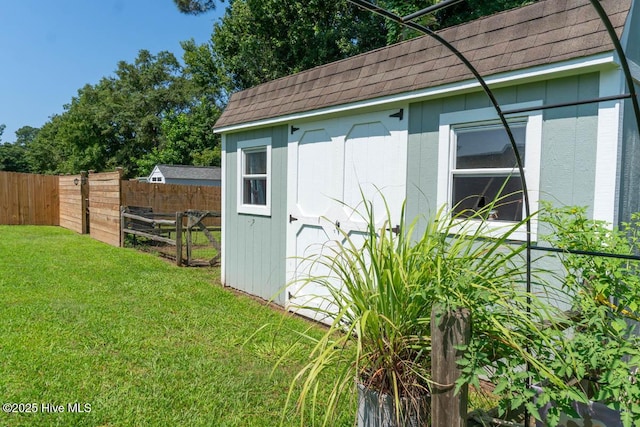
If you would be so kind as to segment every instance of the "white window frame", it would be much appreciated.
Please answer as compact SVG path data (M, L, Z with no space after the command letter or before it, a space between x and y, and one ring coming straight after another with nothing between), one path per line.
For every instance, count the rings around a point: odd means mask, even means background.
M455 130L460 127L491 125L501 123L495 109L491 107L479 109L469 110L441 114L439 121L437 205L452 209L453 175L456 158L456 153L453 145L456 141ZM528 189L531 213L537 212L539 205L542 138L542 110L537 110L517 115L511 115L507 117L508 121L521 122L526 121L524 167L525 177ZM496 220L483 222L488 234L498 236L506 229L513 226L513 222ZM529 108L541 106L543 101L528 102L501 106L502 110ZM526 240L526 227L521 227L512 234L511 238L517 240ZM532 240L537 240L537 221L535 217L531 221Z
M271 138L258 138L260 139L247 140L238 142L237 147L237 213L267 216L271 216L271 183L272 179L271 168ZM244 204L244 181L247 176L244 172L245 170L245 155L248 153L262 150L266 151L266 205Z

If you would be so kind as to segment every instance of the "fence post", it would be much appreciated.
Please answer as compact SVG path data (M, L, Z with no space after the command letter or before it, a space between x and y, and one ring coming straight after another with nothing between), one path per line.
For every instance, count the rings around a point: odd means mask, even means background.
M469 310L464 308L449 310L437 305L432 308L431 321L432 355L432 370L431 427L466 427L467 420L468 386L462 387L457 395L454 393L455 387L455 381L460 377L460 371L456 362L461 352L456 347L470 342L471 332L471 318Z
M177 212L176 215L176 262L177 266L182 266L182 235L183 213L181 212Z
M126 227L126 219L124 215L125 213L125 208L124 206L120 206L120 232L121 230L120 237L120 247L124 247L125 245L125 231L124 231Z

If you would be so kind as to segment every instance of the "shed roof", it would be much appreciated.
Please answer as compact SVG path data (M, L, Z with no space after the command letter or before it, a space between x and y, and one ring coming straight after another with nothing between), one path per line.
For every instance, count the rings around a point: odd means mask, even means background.
M221 180L221 168L217 167L192 166L178 165L161 165L156 166L165 178L166 179L183 179L206 180Z
M474 77L452 53L429 36L423 36L346 59L321 66L234 93L223 113L215 125L215 129L330 107L434 87L467 80ZM465 55L484 77L488 76L613 51L614 47L604 26L590 2L583 0L542 0L531 5L503 12L440 31L440 35ZM633 0L602 0L602 4L620 37Z

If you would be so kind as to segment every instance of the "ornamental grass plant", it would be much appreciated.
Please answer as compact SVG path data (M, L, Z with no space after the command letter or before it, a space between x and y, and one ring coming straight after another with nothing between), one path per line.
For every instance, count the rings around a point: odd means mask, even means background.
M326 246L321 255L303 259L305 263L322 267L309 270L328 272L323 275L312 275L301 278L306 284L320 285L328 291L328 297L317 297L324 300L302 308L319 312L319 317L330 316L332 323L322 338L317 340L309 362L297 375L294 383L299 411L313 411L317 406L316 393L323 384L323 372L338 365L339 380L331 385L330 399L322 404L328 406L324 423L330 426L333 410L340 400L354 395L357 386L374 391L386 399L390 397L393 403L393 419L390 425L405 425L408 418L419 425L428 415L431 369L431 313L435 303L445 308L468 307L478 312L481 321L495 313L490 323L492 328L501 329L500 307L506 307L509 298L522 306L529 301L518 296L516 289L521 288L525 272L522 244L509 244L509 237L522 227L524 222L500 227L500 238L495 238L496 229L487 225L489 213L499 205L501 199L479 210L456 213L442 209L423 224L419 218L407 225L402 219L397 234L392 231L389 221L377 226L372 202L361 203L362 218L368 225L362 237L341 230L340 240ZM417 239L414 232L421 224L425 230ZM501 330L503 341L508 341L507 333ZM390 217L387 205L386 218Z
M377 412L384 402L393 401L392 417L385 425L419 425L426 422L431 380L431 332L431 309L445 310L468 309L473 323L470 344L459 347L461 375L455 386L459 394L471 385L480 390L488 382L497 401L498 416L522 423L525 412L547 425L557 425L561 416L577 416L576 405L589 405L593 399L619 412L624 427L632 426L640 416L640 384L636 374L640 359L640 343L636 329L640 296L639 263L612 258L532 251L519 237L531 218L516 223L491 221L491 213L510 197L505 196L476 211L439 210L433 217L400 224L399 234L392 233L389 222L377 225L372 202L360 205L367 228L362 234L342 232L339 240L327 245L321 255L303 260L310 265L320 265L325 274L301 278L305 283L323 286L328 292L325 303L305 307L333 320L321 339L316 339L309 361L296 376L291 387L287 405L296 400L303 420L312 418L319 406L328 407L323 423L330 426L340 400L354 398L357 388L373 390L379 396ZM640 216L636 216L619 231L604 223L587 219L583 209L556 209L544 204L544 212L534 214L551 233L545 238L552 246L563 249L631 254L639 251ZM318 393L323 388L330 389L328 399L319 400ZM325 372L339 372L327 383Z

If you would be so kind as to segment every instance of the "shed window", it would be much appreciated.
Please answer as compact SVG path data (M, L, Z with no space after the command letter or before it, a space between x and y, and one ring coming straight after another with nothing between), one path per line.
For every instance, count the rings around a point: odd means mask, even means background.
M482 108L441 114L438 135L438 173L437 200L438 206L446 205L454 214L464 216L484 208L500 196L499 202L487 214L488 222L484 225L499 235L504 228L524 219L525 213L523 188L520 173L508 135L494 108ZM542 137L542 111L533 110L507 119L522 161L529 194L531 212L537 212L539 202ZM541 100L504 106L503 109L528 109L542 105ZM524 227L511 235L515 239L526 239L526 231ZM534 216L532 220L532 240L537 237L537 223Z
M266 205L267 187L267 158L266 147L249 150L243 150L244 161L243 174L243 204L248 205Z
M471 213L483 208L500 196L500 200L489 213L491 220L520 221L523 217L523 199L521 179L514 153L506 131L499 123L480 126L458 127L453 130L454 152L453 167L451 171L452 207L455 214ZM509 123L523 163L526 155L526 122Z
M270 170L270 159L271 147L269 139L261 139L257 140L245 141L238 144L238 168L239 172L238 193L238 212L243 213L266 215L270 215L270 187L271 183Z

